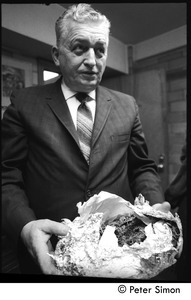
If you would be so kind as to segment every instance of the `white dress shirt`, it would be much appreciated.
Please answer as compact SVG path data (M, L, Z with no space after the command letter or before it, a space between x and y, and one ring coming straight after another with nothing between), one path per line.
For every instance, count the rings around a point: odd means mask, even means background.
M79 100L75 97L76 92L73 91L68 88L63 80L62 81L61 88L67 104L73 121L75 127L77 130L77 113L78 107L80 104ZM93 120L93 122L95 118L96 104L96 100L95 102L96 96L95 90L94 90L87 94L92 98L92 100L87 102L86 104L89 108L91 111Z

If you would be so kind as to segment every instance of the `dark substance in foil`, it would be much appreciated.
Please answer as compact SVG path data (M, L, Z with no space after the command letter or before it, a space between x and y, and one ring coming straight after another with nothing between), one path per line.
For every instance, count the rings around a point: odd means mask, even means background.
M100 237L101 237L107 225L112 226L116 228L114 232L118 239L118 245L121 247L126 244L130 246L134 244L135 242L140 243L144 241L146 239L145 230L146 225L139 219L133 215L129 215L125 216L119 216L112 220L109 220L105 222L105 223L101 225L100 233Z
M112 226L116 228L114 232L118 239L118 244L121 248L122 247L126 244L130 246L134 244L135 242L139 243L143 242L146 238L145 231L145 227L146 227L145 223L133 215L129 215L125 216L117 216L115 219L106 221L105 223L101 225L100 234L100 239L107 225ZM168 226L171 228L172 232L172 243L174 247L176 247L180 233L180 232L176 223L175 222L167 221ZM160 218L150 217L151 223L153 224L158 221L162 221Z

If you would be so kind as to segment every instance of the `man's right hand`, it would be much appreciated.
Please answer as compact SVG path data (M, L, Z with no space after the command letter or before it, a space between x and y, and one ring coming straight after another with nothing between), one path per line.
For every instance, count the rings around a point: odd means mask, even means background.
M44 274L53 274L57 275L59 273L54 264L52 258L47 254L52 252L53 250L50 240L52 234L59 235L66 235L69 229L66 225L47 219L38 220L32 221L26 224L23 228L21 232L21 237L23 241L29 252L40 267Z

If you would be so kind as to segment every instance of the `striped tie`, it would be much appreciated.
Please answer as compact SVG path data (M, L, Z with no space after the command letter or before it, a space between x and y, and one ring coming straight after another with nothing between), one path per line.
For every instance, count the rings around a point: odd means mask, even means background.
M86 104L86 102L92 100L86 93L78 93L77 92L76 97L81 103L78 108L77 117L77 131L79 139L81 150L88 164L89 164L89 160L91 147L90 148L92 132L93 124L92 114L90 110Z

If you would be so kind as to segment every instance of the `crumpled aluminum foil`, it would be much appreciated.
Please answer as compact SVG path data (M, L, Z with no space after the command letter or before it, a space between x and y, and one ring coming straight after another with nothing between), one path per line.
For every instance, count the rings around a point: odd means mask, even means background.
M166 213L154 209L144 198L141 194L135 199L134 205L120 197L116 195L105 192L100 192L99 194L92 197L86 202L77 204L79 217L75 218L73 222L67 219L63 219L63 223L67 224L70 229L67 235L59 238L54 254L49 254L53 259L58 269L58 275L112 278L144 279L148 279L157 275L162 271L175 263L180 255L183 247L182 225L178 214L172 215L171 212ZM100 228L102 223L119 215L127 215L132 213L138 218L142 220L146 225L145 230L146 239L140 243L135 243L130 246L126 245L122 247L118 246L118 240L114 232L116 227L107 225L100 239ZM175 242L171 229L172 225L175 226L178 237Z

